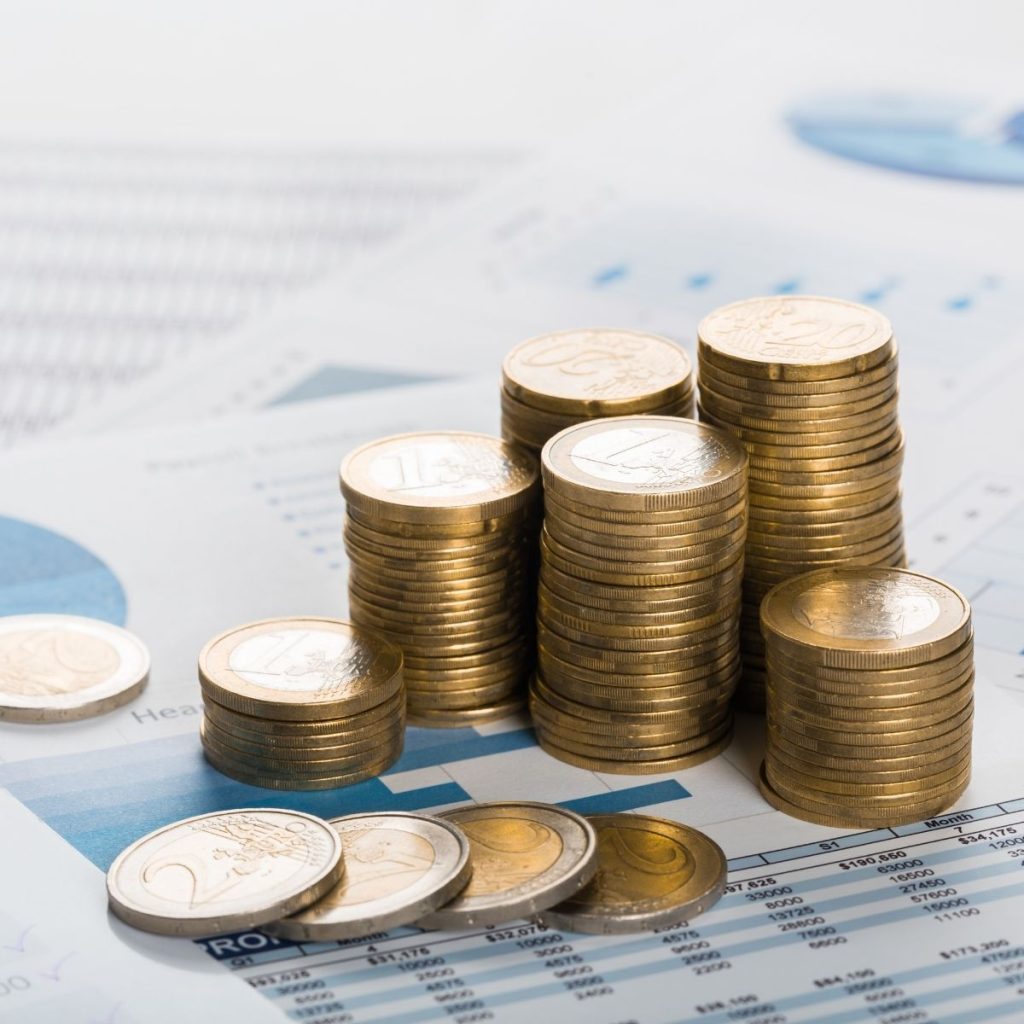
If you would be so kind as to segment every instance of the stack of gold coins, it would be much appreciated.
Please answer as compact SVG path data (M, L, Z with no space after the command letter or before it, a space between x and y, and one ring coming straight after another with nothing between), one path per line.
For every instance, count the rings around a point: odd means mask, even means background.
M739 673L738 622L746 522L746 457L742 446L725 432L682 418L640 416L595 420L569 428L549 441L542 454L545 501L538 609L538 671L531 693L531 709L540 744L556 758L595 770L639 774L674 770L708 759L728 744L732 721L730 703Z
M749 456L750 511L741 631L745 672L738 695L742 703L753 710L764 709L765 661L758 616L764 593L781 580L814 569L845 565L905 565L900 493L903 441L897 417L897 352L891 326L886 317L864 306L829 298L795 296L751 299L720 308L704 319L699 328L699 418L728 430L744 442Z
M345 542L350 561L349 600L352 621L385 635L404 651L409 721L417 725L462 726L498 719L524 706L526 683L535 660L534 607L534 548L539 510L539 473L533 456L499 439L474 433L439 432L401 435L372 442L350 453L341 466L341 488L347 503Z
M928 818L947 809L966 788L970 776L973 705L973 642L970 604L959 592L939 580L899 568L851 568L813 571L780 584L768 593L761 610L767 650L767 737L761 789L772 806L805 820L843 827L889 826Z
M658 414L692 417L694 392L690 358L680 346L664 337L640 332L616 329L575 329L546 334L523 342L510 351L502 364L502 436L536 452L556 433L579 422L600 417L640 414Z
M333 788L376 776L396 761L403 750L405 699L402 684L402 652L379 636L334 619L296 617L256 622L232 629L212 639L199 654L199 679L205 703L201 734L205 755L214 767L237 780L268 788L298 790Z

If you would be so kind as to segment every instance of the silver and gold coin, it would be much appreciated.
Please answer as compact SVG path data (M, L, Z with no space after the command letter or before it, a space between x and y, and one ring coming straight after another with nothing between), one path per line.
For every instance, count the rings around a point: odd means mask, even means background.
M645 931L689 921L714 905L725 891L727 879L727 861L721 848L703 833L670 820L641 814L608 814L589 817L598 837L598 871L591 882L570 899L540 914L538 919L550 928L594 934L619 934Z
M645 414L692 417L694 390L690 359L680 345L657 335L630 330L593 328L558 331L526 340L511 350L503 361L501 401L503 437L538 452L552 435L575 424L600 417Z
M527 802L496 802L458 808L443 813L441 817L459 827L468 836L473 873L468 886L448 904L418 919L423 927L453 929L495 925L533 915L566 899L589 881L597 868L597 839L593 828L582 815L551 805Z
M779 296L741 301L714 311L701 322L698 333L700 419L730 432L742 442L749 455L749 527L746 540L744 630L742 636L745 670L738 697L745 708L764 709L764 646L757 623L760 599L774 583L825 566L900 566L904 561L900 482L904 445L898 421L897 348L890 322L878 312L852 302L812 296Z
M541 747L563 761L595 770L637 774L676 770L712 757L722 749L731 731L730 699L736 684L746 518L747 459L741 444L727 434L691 421L663 416L632 416L594 420L568 429L550 439L542 454L545 501L538 611L538 671L531 692L531 711Z
M502 440L472 433L439 432L395 436L368 444L348 455L341 466L341 488L346 500L345 546L350 561L349 608L354 623L383 635L403 651L410 723L432 726L459 726L496 719L522 705L526 681L532 666L536 534L539 520L539 473L533 456Z
M199 677L204 699L204 718L200 734L207 760L220 771L248 784L277 789L330 789L378 775L398 759L404 743L405 705L402 653L380 635L340 620L314 617L293 617L252 623L229 630L210 641L199 655Z
M264 808L216 812L186 819L157 830L130 845L113 861L106 879L111 912L133 927L164 935L197 937L254 928L295 912L317 901L334 887L343 874L342 843L334 829L316 817L299 812Z
M815 571L784 581L769 591L760 608L765 646L767 721L765 756L759 787L771 805L806 820L854 827L906 823L946 810L965 788L970 777L974 672L971 609L958 590L939 580L900 568L846 568Z
M335 941L355 938L410 924L447 903L464 890L473 872L468 838L455 824L440 818L400 812L354 814L329 820L343 843L345 875L326 895L299 913L264 926L266 933L295 941Z
M126 630L97 619L60 614L29 614L0 617L0 720L38 724L78 720L109 712L134 699L147 684L151 656L142 641Z

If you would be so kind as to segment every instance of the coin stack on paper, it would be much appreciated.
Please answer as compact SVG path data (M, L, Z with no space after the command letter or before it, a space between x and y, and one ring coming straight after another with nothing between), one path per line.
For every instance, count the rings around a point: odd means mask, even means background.
M341 466L341 486L347 505L344 542L350 559L349 599L352 621L386 636L404 651L409 721L417 725L465 726L500 718L524 706L526 682L534 664L534 549L540 490L537 463L529 453L497 438L472 433L438 432L401 435L370 443L349 454Z
M747 459L742 445L725 432L682 418L641 416L594 420L565 430L550 440L542 452L545 506L538 607L538 672L531 691L531 709L540 744L556 758L594 770L641 774L675 770L708 759L728 744L732 722L730 703L739 673L738 621L746 524Z
M538 453L548 439L565 428L588 419L618 415L653 414L693 417L694 389L690 358L678 344L657 335L622 329L577 329L549 333L523 342L509 352L502 365L502 436Z
M761 610L767 650L767 740L760 788L770 804L798 818L841 827L881 827L921 820L946 810L967 787L970 775L974 669L971 609L960 592L938 580L900 568L852 568L815 571L786 581L768 592Z
M268 788L296 790L336 788L378 775L397 760L403 749L405 714L401 651L378 635L337 620L299 617L256 622L230 630L209 641L199 656L199 677L205 705L200 735L207 760L220 771L243 782Z
M751 299L716 309L699 324L699 418L728 430L744 442L750 458L750 508L741 635L745 670L738 697L751 709L763 709L765 664L758 619L760 601L775 583L805 571L841 565L904 565L900 486L904 444L897 416L897 353L891 325L884 316L866 307L837 299L794 296Z

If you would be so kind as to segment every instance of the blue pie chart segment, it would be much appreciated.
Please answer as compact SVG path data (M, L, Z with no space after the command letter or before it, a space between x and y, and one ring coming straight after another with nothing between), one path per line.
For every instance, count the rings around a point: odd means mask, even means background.
M93 617L119 625L125 624L127 607L126 594L118 578L101 559L71 539L28 522L0 516L0 616L38 612L69 614Z
M1024 185L1024 102L999 108L967 99L894 95L847 95L818 97L791 108L787 118L790 127L802 141L831 154L862 163L920 175L991 184Z

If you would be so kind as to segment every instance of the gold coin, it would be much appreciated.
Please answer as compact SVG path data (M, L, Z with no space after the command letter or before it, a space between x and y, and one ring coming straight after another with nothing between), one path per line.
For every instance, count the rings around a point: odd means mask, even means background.
M598 631L607 625L613 635L636 627L647 628L670 627L684 631L694 622L699 622L716 611L729 610L733 615L738 611L739 589L737 582L729 589L723 587L723 593L717 601L707 599L700 605L695 605L682 612L676 610L665 613L657 611L655 605L650 612L616 612L590 606L577 601L567 600L543 582L538 587L538 603L551 608L564 621L572 623L579 629L593 628Z
M260 717L293 720L346 717L379 705L401 689L402 653L376 634L335 619L294 617L259 621L231 629L209 641L199 654L199 677L203 690L227 708Z
M541 621L554 632L571 641L613 651L666 652L687 649L694 644L700 644L725 632L734 633L736 624L735 608L725 608L704 619L689 623L685 626L633 627L616 628L574 619L555 612L545 603L540 608Z
M578 700L569 692L547 684L539 672L531 680L531 688L538 698L557 710L569 714L604 722L632 721L634 716L637 722L652 723L662 721L658 716L669 715L690 716L711 704L719 704L729 696L728 677L725 685L719 685L698 690L686 690L684 696L673 696L667 700L628 701L630 708L608 708L592 703L589 690L581 688L582 698ZM627 720L619 713L625 710L632 712Z
M784 723L779 723L772 714L772 708L767 706L766 729L770 741L794 749L806 750L839 758L848 757L865 757L865 750L883 748L888 757L907 757L934 751L950 744L971 730L974 709L970 708L942 728L924 731L912 731L902 734L894 733L879 737L871 736L858 743L855 739L863 734L848 733L846 738L854 737L854 743L844 743L817 737L804 731L787 730Z
M594 880L574 896L539 915L538 921L550 928L594 934L617 934L646 931L691 920L714 905L725 891L728 864L721 849L704 834L663 818L630 813L591 816L589 820L597 832L598 872Z
M633 671L619 671L607 669L592 669L560 658L549 648L541 646L538 651L538 661L545 679L560 686L568 684L599 687L641 687L652 690L687 685L715 677L736 663L739 653L735 645L729 645L715 658L703 661L687 669L664 672L649 671L650 666L641 663L632 667Z
M700 706L707 698L708 692L717 692L729 697L733 694L739 681L740 667L737 659L731 669L687 687L651 689L640 687L628 687L581 685L559 680L552 684L565 699L617 714L666 710L680 710Z
M886 479L877 486L869 485L866 489L843 492L826 492L816 495L777 493L769 493L765 490L751 491L749 495L749 521L753 524L756 519L766 519L774 521L809 522L816 519L827 520L838 520L851 518L893 501L900 493L898 472L895 477Z
M565 430L550 440L540 456L545 488L569 501L576 500L604 507L645 512L691 508L732 495L743 482L747 458L740 444L724 432L685 419L657 416L598 419Z
M842 668L899 668L930 662L959 648L971 632L970 604L956 589L941 581L909 570L878 568L826 569L789 580L770 591L761 607L762 629L772 636L772 646L804 662Z
M447 559L480 554L503 549L519 541L527 530L525 523L515 529L490 532L476 536L444 538L407 536L383 532L365 525L349 515L345 518L344 532L358 544L366 544L370 549L381 548L395 557L418 558L433 556Z
M369 517L412 523L450 523L473 522L505 516L528 508L539 496L539 483L536 463L528 453L488 435L450 431L399 435L375 441L354 450L344 460L340 469L341 489L347 503Z
M367 734L357 731L341 737L337 743L330 745L322 743L323 736L315 743L304 742L300 745L277 742L277 738L271 734L243 734L221 728L211 716L205 715L202 724L202 733L227 754L237 751L267 759L307 763L315 760L352 759L365 761L377 754L382 746L398 738L398 734L404 729L404 714L399 713L385 727Z
M692 544L649 544L643 549L625 549L597 540L578 539L559 530L554 520L546 519L543 534L564 558L578 555L582 564L588 567L606 560L615 570L624 569L632 573L641 572L683 571L703 565L708 559L734 558L744 541L745 533L741 522L739 530L734 528L714 539Z
M625 746L621 740L615 742L591 743L586 742L585 735L551 726L549 718L535 719L534 725L539 739L543 738L563 751L609 763L646 763L657 762L662 764L703 751L731 733L733 725L730 712L726 709L719 724L711 728L699 728L691 737L670 743L651 743L645 746Z
M794 764L813 774L821 774L823 778L832 775L842 778L851 777L868 778L873 775L896 778L903 775L917 776L922 770L957 761L967 753L972 744L972 732L960 730L946 745L918 754L904 754L897 756L880 756L874 751L865 751L865 756L860 758L839 757L776 742L774 735L765 752L773 758Z
M872 452L876 458L882 444L889 443L895 446L895 439L899 437L898 421L892 418L878 429L859 437L819 444L765 442L742 439L752 464L761 469L783 469L786 462L797 462L799 467L806 461L822 468L841 468L845 461L857 456L868 457Z
M415 613L404 614L389 610L380 610L350 594L350 606L354 613L358 609L359 617L379 630L399 631L410 638L423 635L441 640L455 640L471 635L481 638L492 633L499 635L502 630L508 631L520 627L522 618L521 609L515 607L486 615L476 613L452 615L445 617Z
M401 564L396 560L388 560L346 544L346 552L352 565L361 571L382 576L390 582L406 581L423 585L432 584L444 587L451 583L463 583L472 586L482 585L488 581L500 581L505 573L515 569L521 561L521 554L512 550L504 550L482 559L470 559L436 563L424 561Z
M900 448L871 465L826 473L797 474L801 480L789 478L779 473L750 478L750 499L752 503L781 498L790 503L815 500L820 504L840 503L845 499L853 499L848 503L855 504L861 501L863 492L875 490L888 484L898 488L904 450Z
M957 772L949 776L940 776L941 781L928 784L931 780L922 780L922 786L907 788L901 783L880 792L872 790L865 793L844 792L840 795L836 791L807 788L793 774L782 771L770 761L766 760L764 764L765 775L772 788L786 798L810 807L817 806L824 810L832 805L864 810L870 813L887 812L902 813L902 805L909 801L944 799L951 789L963 782L970 775L970 757Z
M660 774L681 771L706 762L716 756L728 747L732 739L732 733L730 729L718 739L689 754L660 760L632 761L617 760L580 754L560 746L557 741L544 732L538 730L537 737L539 746L553 757L568 764L593 771L611 774L644 775Z
M896 350L891 324L883 315L863 305L837 299L813 296L779 296L747 299L717 309L702 320L698 328L698 359L734 374L770 380L821 380L858 374L884 363Z
M855 392L874 385L884 385L895 375L898 368L898 354L894 351L887 359L869 369L850 374L818 380L771 379L752 375L744 371L735 373L705 359L700 361L698 385L706 378L712 387L718 382L760 396L790 395L798 398L828 395L837 395L832 404L840 403L845 392Z
M768 693L777 717L787 719L787 731L809 732L814 728L824 739L829 732L842 736L849 731L879 733L922 731L938 727L971 704L973 689L973 677L947 696L934 698L922 704L901 708L849 708L839 706L801 703L793 699L790 690L783 693L774 685L774 677L769 670Z
M485 603L467 602L450 602L435 606L423 603L411 603L403 604L385 601L373 596L366 596L359 587L349 586L350 599L372 610L379 616L396 616L398 620L423 623L432 622L441 625L454 625L458 623L485 621L503 612L509 616L526 614L532 603L524 588L518 592L513 592L498 599L490 598Z
M807 410L808 417L813 417L817 408L835 406L840 407L861 405L866 401L876 401L891 390L896 379L897 363L895 359L877 368L884 371L868 382L861 383L861 375L843 378L836 382L845 385L837 390L819 388L815 391L781 391L780 386L786 382L754 380L728 375L706 362L701 368L699 387L701 394L707 391L734 401L774 410L778 408L799 408Z
M586 553L602 548L615 552L617 558L634 558L645 553L672 550L677 552L694 551L710 544L742 535L746 524L745 511L714 526L703 527L698 531L686 534L675 533L639 534L591 529L587 526L580 527L560 517L549 515L545 520L545 530L565 545L579 548Z
M571 662L576 659L583 666L616 668L620 665L636 665L657 666L663 671L673 668L688 668L700 662L717 658L724 648L735 647L738 632L734 624L727 620L720 629L699 639L652 651L632 650L618 646L612 647L607 639L597 643L588 642L588 638L575 639L564 636L543 620L539 620L537 633L539 644Z
M874 760L861 767L832 759L833 766L827 766L794 754L786 748L775 746L766 751L766 758L806 775L830 782L877 783L908 781L926 775L944 771L953 766L959 766L970 753L971 739L970 735L953 746L937 752L942 756L916 759L902 759L903 767L886 767L890 762ZM834 767L837 762L843 767Z
M912 691L902 689L885 693L834 693L823 691L815 685L813 677L804 677L799 684L791 673L782 677L769 658L768 669L773 686L777 692L784 691L788 701L802 707L814 707L827 714L830 708L854 708L879 711L918 708L932 700L948 696L964 685L973 681L973 666L946 681L940 677L940 681L921 689Z
M252 770L220 755L208 747L204 747L204 756L211 765L223 774L250 785L275 790L318 790L340 788L378 776L397 761L401 754L401 743L397 750L389 750L386 756L352 771L331 775L285 776L260 770Z
M748 532L761 533L776 528L782 531L792 531L800 529L838 529L842 524L875 514L889 506L901 501L900 489L887 485L878 491L877 495L866 501L861 501L854 505L840 505L833 507L776 508L771 505L751 505L748 510Z
M738 556L731 564L726 564L705 577L666 586L627 586L603 583L578 577L560 568L550 560L541 562L540 579L552 589L572 600L578 600L596 607L620 607L624 610L636 611L655 606L664 611L683 609L695 603L703 603L707 596L716 592L723 587L731 587L737 580L742 578L743 564L742 556Z
M619 415L648 410L654 405L669 402L692 389L692 367L685 350L670 340L653 334L617 329L574 329L547 334L524 341L510 351L502 363L502 385L504 390L523 403L556 413L574 413L582 409L593 415Z
M525 582L524 567L506 571L487 578L482 582L453 582L424 584L407 581L384 581L378 574L361 570L358 566L350 566L350 585L367 595L391 601L398 599L405 601L411 607L425 604L431 607L445 607L450 605L471 606L475 603L481 604L521 591Z
M519 680L506 683L483 686L473 690L456 690L434 691L426 689L420 690L413 688L408 688L408 700L409 712L414 716L425 709L459 711L497 703L512 697L522 698L523 686Z
M775 544L807 544L824 547L837 546L848 540L857 542L867 536L876 535L902 520L902 508L899 498L864 516L850 518L837 523L785 523L757 520L751 520L747 533L748 542Z
M795 409L764 409L746 406L703 391L696 407L700 422L712 424L747 442L784 446L825 446L862 438L893 426L898 416L897 392L894 388L891 394L880 401L856 412L839 407L821 408L815 411L818 415L811 419L807 413L801 419Z
M970 636L963 645L939 659L907 668L883 669L844 669L818 665L808 667L805 662L791 657L783 651L773 649L770 659L787 680L792 676L796 681L825 694L836 694L844 699L859 695L867 697L901 693L941 684L951 679L959 678L973 670L973 640Z
M522 656L530 647L525 637L518 637L497 647L476 653L445 655L433 654L428 657L413 655L406 655L406 666L413 671L427 670L432 671L466 670L488 668L503 664L508 664Z
M836 556L833 560L834 565L829 565L827 560L803 563L795 559L790 562L779 561L776 567L768 568L768 563L763 560L756 566L752 564L749 568L748 580L752 583L770 589L772 585L785 582L798 575L807 574L813 571L834 571L846 568L901 568L900 564L905 556L902 538L896 540L880 548L860 554L848 554Z
M762 766L758 782L760 792L766 801L773 807L792 817L822 825L841 828L869 828L908 824L936 816L951 807L966 788L970 778L969 773L959 784L937 798L911 803L904 803L901 808L873 811L838 806L834 803L822 807L818 805L806 807L787 798L774 790L766 777Z
M430 728L439 727L470 727L495 721L511 716L523 710L526 705L525 694L518 693L511 697L493 704L458 710L429 708L419 709L408 714L407 720L411 725Z
M470 522L436 523L405 522L382 519L374 515L363 514L359 509L350 505L345 508L346 520L380 533L399 538L407 538L413 540L436 540L442 542L461 539L478 539L493 535L508 536L524 528L537 514L536 508L532 505L504 516L486 518Z
M890 546L903 537L903 525L901 518L863 540L854 539L834 547L802 545L798 542L791 546L781 543L751 545L746 554L746 564L750 571L762 568L783 570L794 564L812 565L819 561L826 561L860 555ZM790 556L791 551L798 555L793 560Z
M581 525L589 528L635 532L653 528L685 533L700 528L701 524L742 512L746 502L746 480L738 477L736 488L717 500L687 508L652 511L624 510L593 505L573 498L564 498L548 489L544 495L544 502L548 515L571 520L575 517L583 521Z
M366 712L340 719L325 719L309 722L281 721L242 714L221 706L204 695L204 715L224 731L270 745L332 745L344 742L354 735L371 735L375 732L388 727L403 714L405 703L404 689L382 704Z

